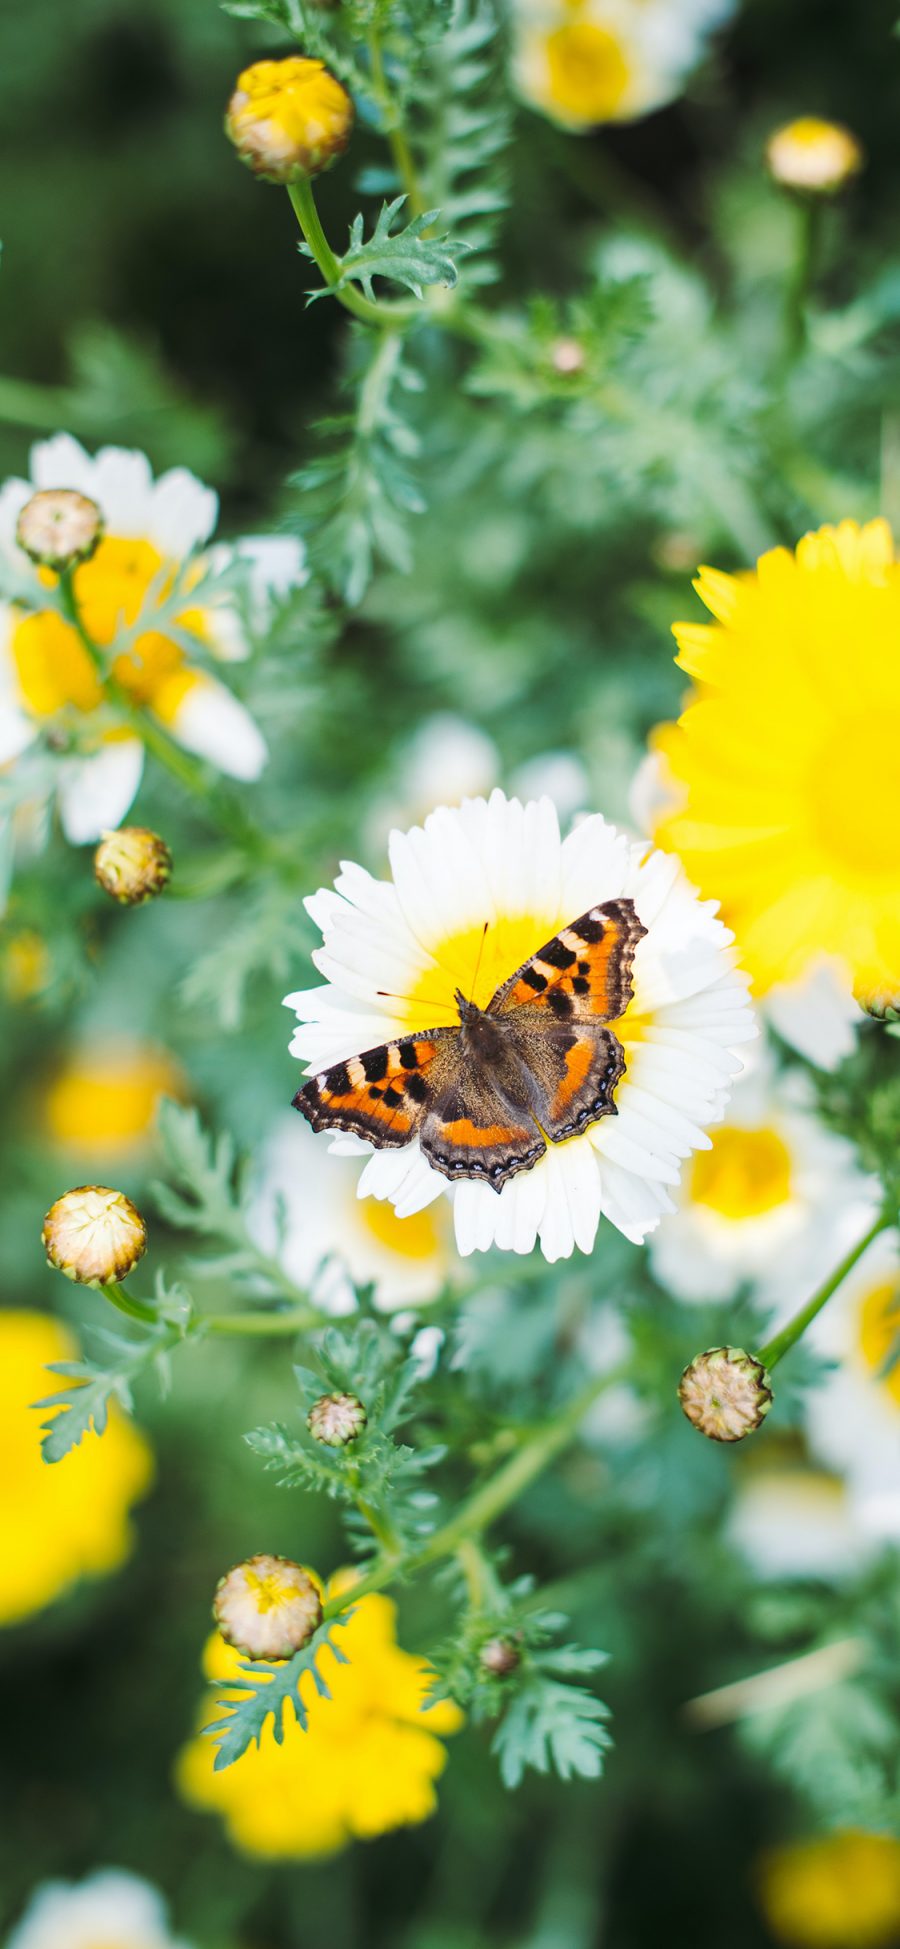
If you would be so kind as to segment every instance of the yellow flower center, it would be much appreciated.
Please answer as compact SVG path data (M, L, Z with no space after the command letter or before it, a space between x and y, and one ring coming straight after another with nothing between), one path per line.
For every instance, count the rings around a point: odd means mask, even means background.
M615 112L624 96L629 80L629 70L619 42L610 32L590 22L580 20L564 24L547 36L546 49L551 99L556 108L583 121L602 121Z
M296 1584L288 1581L276 1572L260 1574L248 1568L244 1572L247 1591L252 1595L259 1613L263 1615L286 1604L294 1602L297 1595Z
M776 1131L767 1127L747 1128L725 1125L712 1132L712 1149L696 1153L691 1166L690 1198L730 1221L761 1216L787 1202L791 1191L791 1160L788 1148Z
M408 1001L408 1026L418 1029L458 1023L458 1009L454 998L456 989L485 1009L498 988L564 923L564 918L545 914L500 918L485 928L481 921L448 936L432 949L438 965L425 971L413 988Z
M849 873L852 881L862 875L868 879L897 878L900 823L900 711L872 709L846 718L818 751L810 776L810 804L813 833L832 865Z
M359 1202L356 1209L358 1219L378 1245L398 1256L414 1261L428 1261L439 1253L442 1243L431 1207L406 1217L398 1217L390 1201L368 1198Z
M891 1280L872 1288L863 1298L859 1313L859 1349L868 1368L878 1377L893 1400L900 1406L900 1362L893 1364L887 1374L883 1371L893 1352L900 1337L900 1288Z
M24 615L13 631L12 650L23 700L34 716L51 716L68 706L85 713L97 709L102 694L94 665L74 629L51 609ZM152 583L164 568L164 558L149 541L108 536L101 542L93 558L75 571L74 587L87 632L101 648L110 645L122 624L134 624ZM152 706L159 715L170 718L193 679L178 643L155 631L140 636L130 652L114 660L114 675L137 704ZM202 637L202 618L198 611L186 611L178 617L179 626ZM57 578L49 571L40 572L45 586L54 586Z

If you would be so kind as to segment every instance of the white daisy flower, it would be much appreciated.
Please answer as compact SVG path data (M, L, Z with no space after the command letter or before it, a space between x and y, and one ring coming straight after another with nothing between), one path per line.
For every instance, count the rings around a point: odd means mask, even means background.
M513 8L514 31L513 76L521 97L569 131L585 130L606 122L630 121L649 113L680 93L690 72L702 56L706 34L733 10L729 0L573 0L521 0Z
M900 1246L896 1232L880 1234L807 1331L810 1343L820 1353L839 1363L805 1397L809 1445L826 1466L847 1474L859 1523L868 1531L883 1538L900 1539L900 1365L891 1357L900 1347Z
M457 1023L456 988L484 1007L497 988L553 934L597 903L629 896L647 932L635 951L632 1002L615 1030L625 1052L626 1072L616 1091L616 1110L578 1137L550 1146L534 1166L507 1181L500 1192L467 1178L451 1183L431 1166L416 1143L372 1154L359 1179L359 1196L389 1201L400 1216L422 1211L443 1195L452 1199L457 1246L464 1255L493 1245L525 1254L538 1242L549 1261L592 1249L601 1214L637 1243L673 1208L669 1192L692 1149L708 1145L704 1127L719 1120L741 1061L736 1049L755 1034L744 978L735 970L728 932L689 886L676 860L632 842L596 814L585 819L562 841L555 809L549 799L525 804L497 792L431 813L422 827L390 835L391 882L378 881L355 864L344 864L334 890L322 890L305 903L325 939L313 959L326 984L285 998L300 1020L290 1048L312 1074L399 1035Z
M428 1207L400 1218L389 1203L358 1198L359 1152L368 1155L368 1147L345 1135L335 1140L334 1148L351 1154L334 1156L297 1114L291 1113L278 1121L263 1159L254 1225L264 1250L276 1255L293 1282L307 1289L314 1304L333 1314L351 1313L356 1305L354 1288L372 1283L376 1305L383 1311L418 1306L435 1298L445 1283L454 1256L451 1229L443 1208Z
M80 1884L52 1880L36 1889L20 1922L8 1940L7 1949L187 1949L185 1942L177 1942L169 1932L165 1905L155 1888L129 1873L110 1869L99 1871Z
M797 980L774 985L756 1004L765 1020L785 1042L815 1066L832 1073L855 1048L859 1028L865 1017L853 994L849 969L834 957L822 955ZM654 747L651 734L650 748L635 771L629 795L629 810L637 830L651 838L661 822L684 802L683 790L671 776L662 752Z
M735 1493L726 1528L727 1539L760 1579L818 1578L836 1582L860 1568L873 1553L877 1543L859 1524L853 1495L845 1479L816 1465L805 1453L777 1438L759 1447L747 1446L736 1459Z
M812 1092L804 1076L778 1076L770 1057L761 1054L737 1084L725 1118L716 1128L710 1149L693 1157L684 1174L674 1214L663 1219L650 1247L653 1270L660 1283L682 1300L700 1302L730 1298L743 1283L753 1285L773 1305L813 1289L839 1259L847 1214L875 1214L880 1200L879 1187L859 1175L854 1147L826 1129L816 1114Z
M281 540L245 543L200 554L216 525L218 497L182 467L154 479L144 454L110 447L90 456L77 441L63 433L32 448L30 480L10 479L0 491L0 565L6 565L13 594L27 591L29 602L55 578L32 568L14 538L19 514L36 489L69 488L89 497L101 509L105 532L93 556L74 571L75 589L86 625L97 644L110 645L119 629L165 599L166 586L192 557L187 586L226 566L235 554L248 562L251 610L302 576L300 546ZM122 820L138 791L143 763L143 742L130 730L110 725L91 660L72 629L54 609L27 606L0 600L0 765L15 760L45 732L71 740L72 750L58 765L58 796L63 830L74 843L90 843ZM151 624L117 661L115 675L134 701L149 711L180 744L235 778L255 780L267 760L266 744L256 723L227 686L190 658L182 641ZM201 607L187 601L176 625L201 641L208 655L226 661L248 653L232 588L202 592Z

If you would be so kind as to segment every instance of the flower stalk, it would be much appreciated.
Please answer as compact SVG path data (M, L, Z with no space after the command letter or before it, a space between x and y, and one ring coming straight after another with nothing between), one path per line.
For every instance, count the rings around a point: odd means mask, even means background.
M768 1372L790 1351L863 1255L875 1238L896 1223L896 1212L884 1207L863 1236L848 1252L836 1268L792 1319L757 1352L756 1358Z
M341 304L362 322L382 329L411 321L417 314L418 307L401 302L369 300L351 284L341 285L343 268L342 261L331 248L321 222L310 178L287 185L287 192L305 240L326 284Z

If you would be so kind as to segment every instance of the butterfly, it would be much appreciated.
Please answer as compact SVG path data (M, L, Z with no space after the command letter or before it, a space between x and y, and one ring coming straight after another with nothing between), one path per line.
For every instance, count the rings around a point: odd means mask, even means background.
M381 1148L403 1147L417 1138L429 1163L446 1178L484 1180L499 1192L507 1180L536 1164L548 1145L581 1133L600 1118L617 1112L613 1093L625 1070L624 1049L607 1024L621 1016L632 998L632 965L636 946L646 932L630 899L620 898L592 908L555 935L499 987L484 1010L456 989L459 1024L407 1035L333 1065L298 1089L292 1103L315 1129L347 1130Z

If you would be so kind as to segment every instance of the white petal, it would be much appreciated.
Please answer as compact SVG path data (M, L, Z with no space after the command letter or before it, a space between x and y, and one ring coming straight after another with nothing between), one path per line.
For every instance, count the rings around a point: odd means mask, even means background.
M838 962L822 958L799 982L775 985L765 998L765 1014L779 1035L809 1061L828 1072L834 1070L854 1049L863 1013L854 999L849 976Z
M64 432L33 446L30 453L29 470L35 488L44 489L57 487L74 489L96 499L93 484L93 461L77 440Z
M218 495L183 467L175 467L160 476L153 487L149 505L148 537L164 556L180 560L207 541L215 528L218 515Z
M128 537L148 537L150 528L153 487L153 477L147 457L141 451L106 447L98 452L91 466L90 484L84 490L99 504L104 514L109 532L113 535Z
M184 747L211 762L228 775L246 782L258 779L268 759L268 747L254 720L244 706L225 686L205 676L196 679L173 714L171 724L172 733Z
M72 844L86 844L98 840L104 830L116 828L128 811L137 793L143 769L144 751L140 739L126 738L107 741L89 757L67 759L61 767L61 780L58 790L61 822L66 836Z

